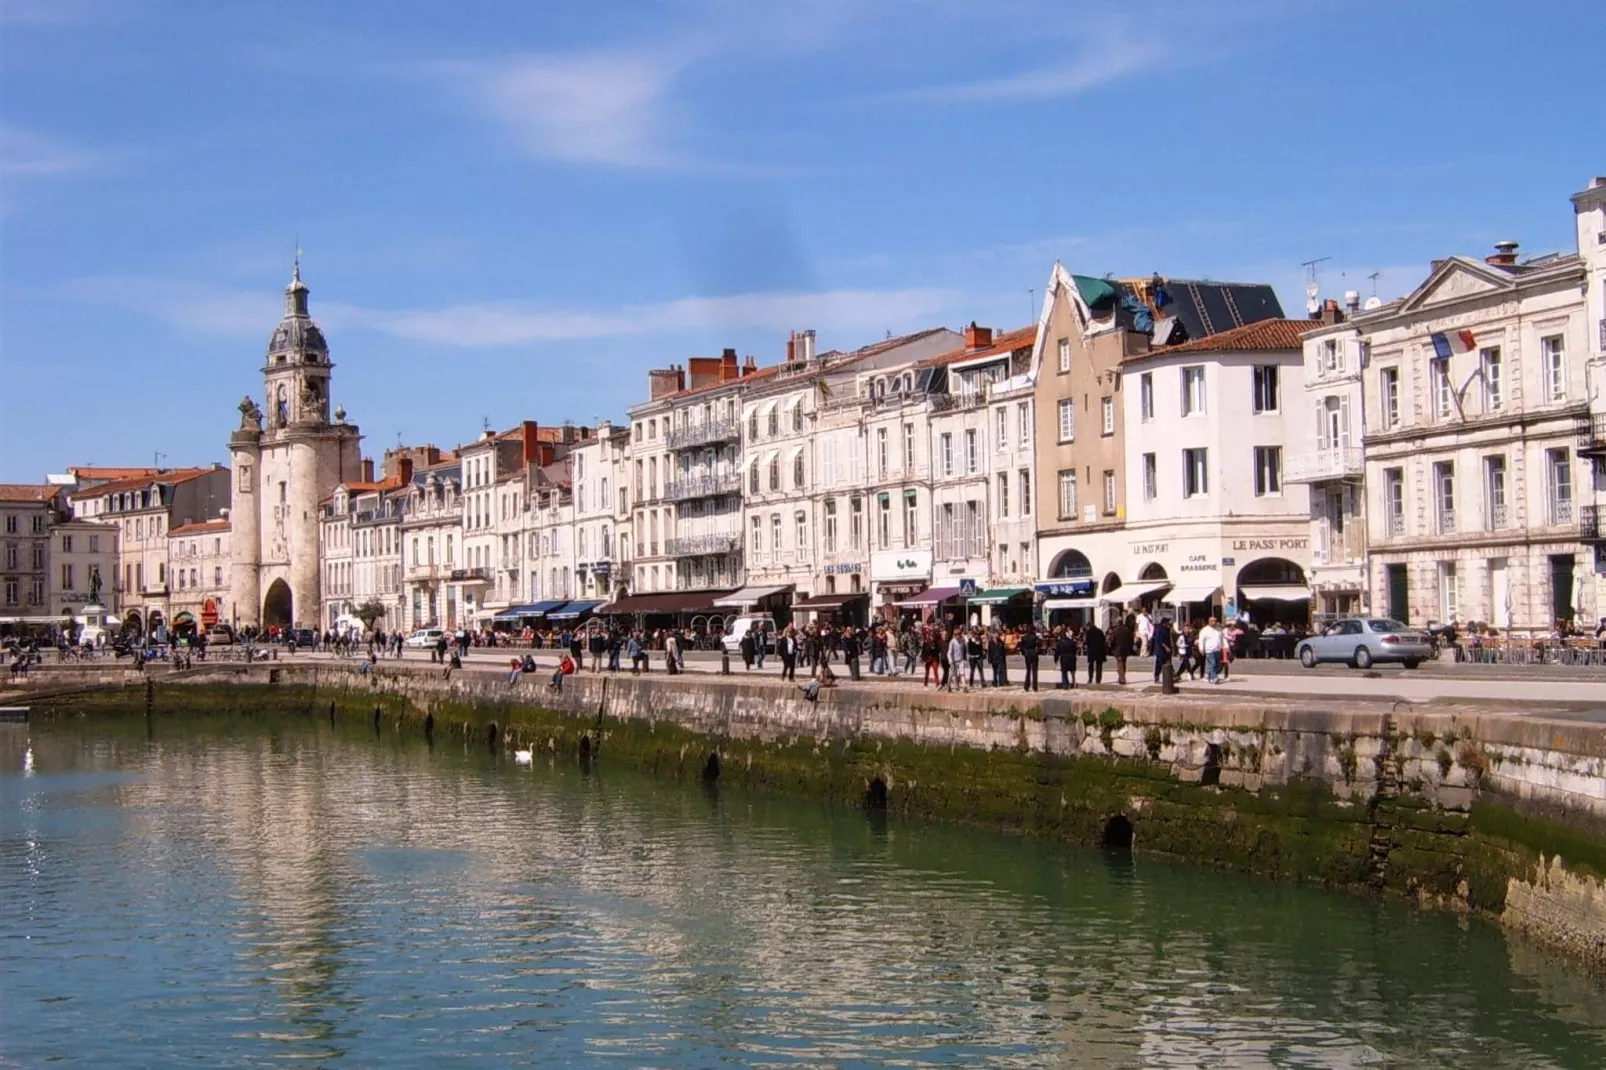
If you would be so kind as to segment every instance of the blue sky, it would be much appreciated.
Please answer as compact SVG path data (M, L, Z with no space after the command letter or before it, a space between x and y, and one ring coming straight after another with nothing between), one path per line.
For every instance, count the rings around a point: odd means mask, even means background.
M822 346L849 347L927 324L1023 326L1056 258L1076 271L1272 281L1293 315L1303 306L1301 261L1321 256L1324 291L1408 292L1432 258L1517 238L1528 253L1573 247L1570 195L1606 165L1597 7L1581 1L1391 0L1086 3L1081 0L749 0L223 3L152 0L0 0L0 481L32 480L70 464L186 464L222 460L241 394L260 394L259 368L296 247L337 367L335 392L375 455L397 441L469 441L482 424L615 418L645 394L645 369L732 346L769 364L782 357L787 329L818 328Z

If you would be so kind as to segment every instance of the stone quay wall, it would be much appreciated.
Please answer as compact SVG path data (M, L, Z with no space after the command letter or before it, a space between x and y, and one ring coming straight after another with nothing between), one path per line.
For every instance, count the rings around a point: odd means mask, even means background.
M347 665L278 663L99 681L101 688L37 701L47 715L82 710L285 709L372 721L376 731L427 733L593 761L616 761L664 774L813 796L834 803L1009 829L1327 885L1402 894L1425 904L1487 916L1606 972L1606 724L1547 712L1343 701L1325 706L1254 697L1089 691L937 693L870 686L827 689L812 703L794 686L769 679L576 674L555 694L543 672L510 683L506 673L385 665L366 675Z

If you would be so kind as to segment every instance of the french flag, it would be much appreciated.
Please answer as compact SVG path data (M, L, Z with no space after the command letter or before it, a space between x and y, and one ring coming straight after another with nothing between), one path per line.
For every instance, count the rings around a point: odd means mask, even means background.
M1477 345L1472 331L1463 329L1456 331L1432 333L1431 339L1436 359L1447 360L1452 356L1473 351Z

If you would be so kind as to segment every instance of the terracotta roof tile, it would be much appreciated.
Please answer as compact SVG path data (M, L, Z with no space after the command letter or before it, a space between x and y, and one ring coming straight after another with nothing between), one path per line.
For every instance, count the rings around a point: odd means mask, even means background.
M1301 350L1302 346L1302 334L1312 328L1313 320L1274 319L1263 320L1176 345L1156 347L1127 359L1195 352L1255 351Z
M990 345L973 350L961 348L929 358L919 363L920 367L940 366L967 360L1007 354L1035 343L1037 327L1033 325L1007 332L996 337Z
M230 530L231 524L227 519L217 519L198 523L193 523L170 529L167 534L171 537L225 531Z
M186 482L220 469L206 468L170 469L144 475L140 475L99 484L73 492L68 496L73 498L96 497L104 494L145 488L154 483L159 483L171 485Z
M50 502L63 488L55 485L15 484L0 484L0 501L13 502Z
M151 467L109 467L87 466L69 466L67 472L82 480L117 480L138 477L149 477L158 474L162 469Z

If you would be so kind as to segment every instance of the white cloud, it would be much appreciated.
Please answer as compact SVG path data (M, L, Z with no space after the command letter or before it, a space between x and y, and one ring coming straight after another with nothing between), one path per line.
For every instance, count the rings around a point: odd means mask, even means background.
M907 99L949 103L1047 100L1073 96L1108 83L1133 76L1155 68L1168 58L1168 51L1157 41L1111 38L1086 48L1066 61L998 78L927 87L902 94Z
M313 313L328 333L361 328L413 341L465 348L494 348L536 343L710 331L786 330L803 324L823 329L869 332L926 326L946 313L959 313L968 307L966 295L950 290L912 288L884 290L854 289L814 292L764 292L712 297L691 297L605 309L553 309L519 301L472 303L436 309L388 310L337 302L314 302ZM185 333L266 338L281 312L278 299L270 291L230 289L163 278L115 276L81 280L58 291L66 298L121 308L155 319Z
M842 290L818 292L766 292L713 297L695 297L602 310L551 310L520 302L467 304L440 309L392 312L337 305L329 310L335 319L412 340L464 347L497 347L531 343L713 330L785 330L802 324L840 330L895 330L926 322L961 305L963 296L951 291L915 288L892 290Z
M530 56L504 61L439 63L433 69L453 82L481 111L507 129L522 150L534 156L571 162L637 167L661 166L672 162L666 141L677 125L666 97L674 79L687 65L688 57L668 49L653 53L617 51L568 56Z
M12 123L0 121L0 175L7 177L57 175L85 170L97 161L95 154L70 148L50 138Z

